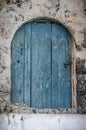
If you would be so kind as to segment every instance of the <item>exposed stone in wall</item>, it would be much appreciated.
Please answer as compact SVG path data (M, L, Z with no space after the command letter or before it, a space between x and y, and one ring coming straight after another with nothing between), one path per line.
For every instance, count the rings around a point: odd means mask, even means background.
M69 108L71 109L65 109L67 108L63 109L64 108L58 109L47 109L49 108L42 109L34 108L30 108L26 105L24 104L14 103L16 104L11 104L5 107L5 111L7 112L20 113L34 114L36 113L39 114L37 113L43 114L41 113L46 114L67 114L65 113L70 114L76 114L77 112L77 110L73 108L74 109Z
M86 0L83 0L84 6L84 12L86 15Z
M19 7L21 7L23 1L21 0L10 0L9 4L15 4Z
M0 10L3 8L6 3L6 0L0 0Z
M80 74L84 75L82 74L86 74L86 60L84 60L86 59L82 60L78 58L77 59L77 66L76 71L78 75Z
M82 60L78 58L77 61L77 86L78 98L77 102L78 100L78 108L80 113L86 113L86 60Z
M10 5L8 4L12 5L10 4L16 4L18 6L16 7L21 7L22 3L26 1L30 1L28 0L0 0L0 11L6 4Z
M86 48L86 26L85 24L84 31L84 40L82 44L82 47Z

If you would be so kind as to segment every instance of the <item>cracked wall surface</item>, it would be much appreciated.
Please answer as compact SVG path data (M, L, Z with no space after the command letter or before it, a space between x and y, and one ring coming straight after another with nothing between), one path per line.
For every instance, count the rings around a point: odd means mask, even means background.
M0 110L1 112L8 111L8 112L13 110L13 108L20 110L22 107L21 112L24 106L18 105L18 104L13 105L10 101L11 85L11 45L12 39L16 31L24 24L36 18L45 18L52 19L63 24L71 33L74 40L73 49L73 63L74 61L73 67L74 65L73 74L73 79L74 91L73 100L77 101L76 105L74 107L76 106L76 112L82 113L86 113L86 49L83 45L86 41L84 41L84 28L86 25L86 21L85 4L83 4L83 1L77 0L51 0L27 0L22 0L22 3L17 2L13 2L11 3L8 1L3 1L1 0L0 17ZM25 109L23 110L26 110L26 106Z

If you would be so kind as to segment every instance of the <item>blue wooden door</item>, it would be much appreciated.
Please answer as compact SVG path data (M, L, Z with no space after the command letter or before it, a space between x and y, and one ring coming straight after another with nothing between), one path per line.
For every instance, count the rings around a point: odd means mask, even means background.
M71 64L71 38L70 34L67 29L66 29L60 24L55 23L51 21L50 22L45 20L39 20L29 23L28 23L21 27L16 33L13 39L12 44L12 94L11 99L12 97L12 102L25 103L29 106L31 107L38 108L71 108L72 93L71 92Z

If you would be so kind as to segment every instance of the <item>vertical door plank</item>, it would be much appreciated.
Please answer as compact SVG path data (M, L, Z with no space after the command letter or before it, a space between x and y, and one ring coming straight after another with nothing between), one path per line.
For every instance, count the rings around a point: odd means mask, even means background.
M62 25L58 24L53 24L52 27L52 104L53 108L67 108L71 107L71 83L70 79L71 75L71 69L70 65L67 65L65 68L64 64L66 61L70 61L71 56L71 52L68 47L70 47L71 46L70 41L70 35L69 33Z
M65 99L65 104L63 103L65 108L69 108L70 107L71 109L72 105L72 89L71 76L71 64L64 66L65 72L65 78L64 78L66 89L64 91L65 96L66 94ZM64 49L65 53L65 62L71 62L72 58L71 60L71 37L69 32L65 30L64 32L65 36L64 35L65 39L65 51Z
M39 25L33 24L32 27L32 107L42 108L46 108L51 107L51 25L49 24L45 25L47 24L37 24Z
M61 65L60 64L61 58L60 60L61 55L60 57L61 53L60 55L61 51L61 46L59 40L59 38L60 32L59 32L57 24L52 24L52 108L60 108L60 84L59 77L60 77L59 73Z
M12 42L12 102L17 102L22 103L23 101L23 89L24 79L23 75L24 71L24 29L23 27L19 29L16 33Z
M31 58L31 23L27 24L25 24L24 27L25 31L24 32L25 41L24 46L24 103L26 103L29 107L30 105L30 93L31 95L30 90L30 83L31 85L30 81L31 77L30 78L31 74L30 76L31 72L31 66L30 62Z
M62 26L61 28L62 30L62 37L61 35L62 39L60 43L65 45L63 47L63 51L64 53L62 55L63 64L62 73L64 71L63 75L64 75L62 79L63 79L61 83L61 97L60 95L61 101L61 107L64 108L71 108L72 101L71 97L72 99L71 86L71 64L67 65L63 65L66 63L70 62L71 60L71 37L69 32Z

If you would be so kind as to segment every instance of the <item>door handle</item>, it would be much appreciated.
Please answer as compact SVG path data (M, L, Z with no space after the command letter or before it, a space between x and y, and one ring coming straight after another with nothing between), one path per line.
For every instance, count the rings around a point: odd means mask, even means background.
M72 61L66 61L64 64L64 66L71 65L72 63Z

